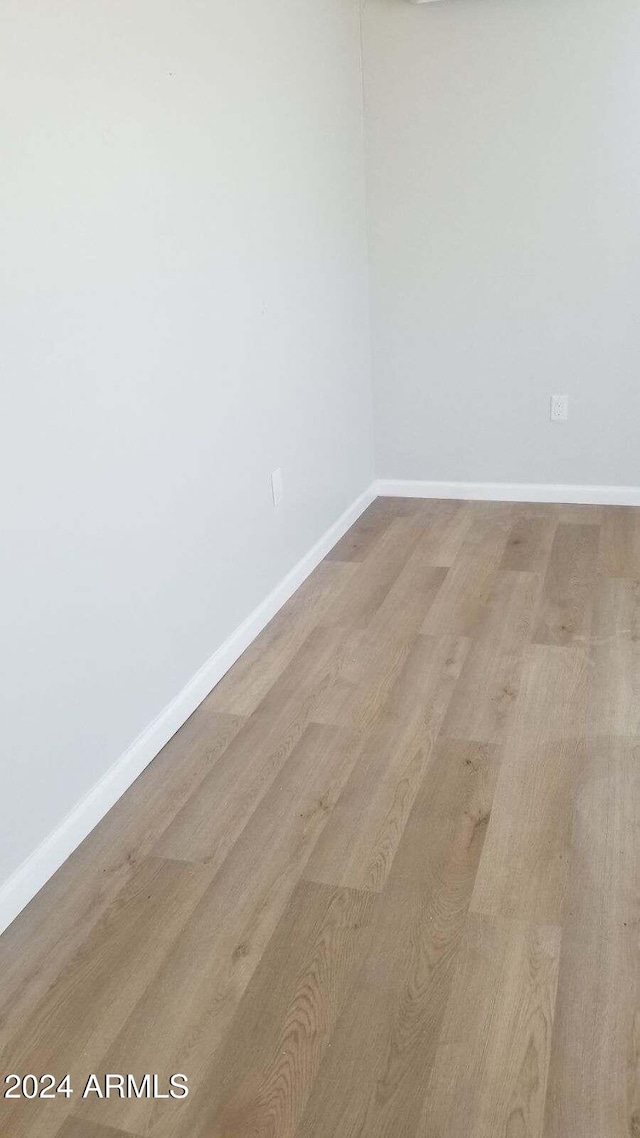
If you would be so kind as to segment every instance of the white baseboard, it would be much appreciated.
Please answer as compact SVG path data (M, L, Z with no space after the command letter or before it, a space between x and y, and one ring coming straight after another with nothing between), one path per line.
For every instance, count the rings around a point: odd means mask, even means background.
M380 496L415 497L449 499L579 504L640 505L640 487L624 486L518 483L444 482L435 481L379 479L375 484L375 494Z
M182 725L256 637L377 495L373 485L359 496L261 603L214 653L161 713L142 733L62 822L34 851L0 889L0 933L7 927L106 814Z

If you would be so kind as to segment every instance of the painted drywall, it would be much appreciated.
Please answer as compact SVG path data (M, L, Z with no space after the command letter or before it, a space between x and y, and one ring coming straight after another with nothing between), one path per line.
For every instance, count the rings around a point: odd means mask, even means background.
M377 474L383 478L640 485L637 430L640 419L640 205L640 8L635 0L462 0L414 6L401 0L365 0L364 43ZM567 424L549 423L549 394L569 393L570 412Z
M4 0L0 13L1 153L0 205L1 441L2 616L0 885L60 822L234 629L372 480L372 438L364 212L360 39L357 0L244 0L240 5L211 0ZM276 512L271 503L269 475L282 466L286 499Z

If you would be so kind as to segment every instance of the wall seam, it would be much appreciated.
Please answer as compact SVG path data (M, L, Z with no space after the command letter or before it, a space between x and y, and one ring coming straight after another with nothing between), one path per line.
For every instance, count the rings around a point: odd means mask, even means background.
M364 222L367 318L369 349L370 426L370 433L372 460L372 476L377 478L377 456L375 422L374 375L374 354L373 331L371 251L369 197L369 171L367 133L364 27L364 11L366 0L358 0L361 101L361 118L364 206Z

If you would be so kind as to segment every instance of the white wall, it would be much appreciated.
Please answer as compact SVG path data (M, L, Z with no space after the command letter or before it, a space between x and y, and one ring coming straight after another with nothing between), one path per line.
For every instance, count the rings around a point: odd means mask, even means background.
M640 317L640 8L636 0L452 0L415 7L402 0L366 0L364 31L376 419L377 474L389 478L488 480L640 485ZM551 391L571 394L570 422L562 426L548 423L548 398Z
M0 10L0 154L0 339L1 629L2 653L1 707L0 884L57 824L172 698L212 652L372 479L372 462L358 0L12 0L3 0ZM277 465L284 469L287 497L278 513L271 506L269 474Z

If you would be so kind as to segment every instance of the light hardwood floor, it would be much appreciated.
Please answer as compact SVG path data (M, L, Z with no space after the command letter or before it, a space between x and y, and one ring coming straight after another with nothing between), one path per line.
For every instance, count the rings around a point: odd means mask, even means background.
M71 1075L72 1099L0 1102L1 1138L531 1138L637 1138L640 1134L640 509L377 499L90 837L0 940L0 1073ZM186 1073L192 1091L186 1100L82 1099L81 1090L90 1072L136 1075Z

